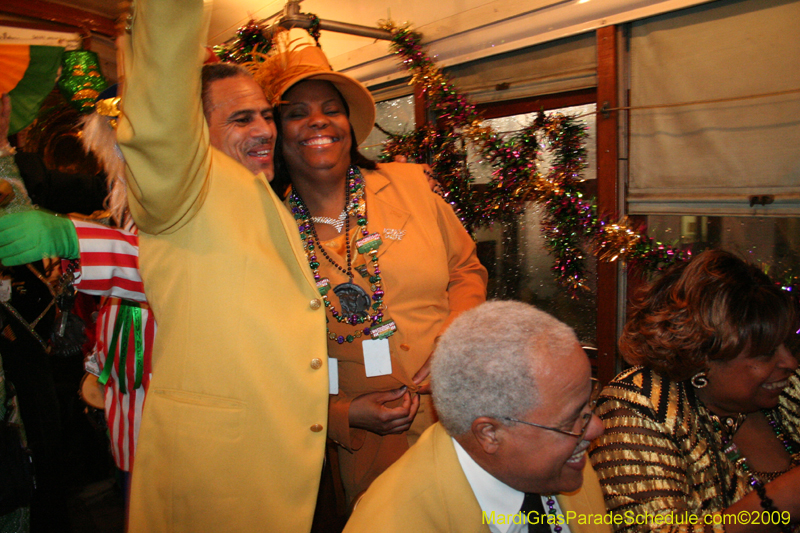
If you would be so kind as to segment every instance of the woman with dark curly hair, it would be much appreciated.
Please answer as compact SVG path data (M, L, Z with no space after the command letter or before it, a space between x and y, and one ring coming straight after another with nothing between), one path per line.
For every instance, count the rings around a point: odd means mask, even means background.
M606 431L593 445L591 457L600 478L609 512L623 517L614 523L617 531L710 531L793 531L800 518L800 393L799 365L789 346L796 336L798 315L793 297L773 283L762 271L727 252L709 250L689 262L672 267L665 275L644 289L643 297L635 306L620 339L620 349L626 361L635 366L618 375L603 391L596 413L603 419Z

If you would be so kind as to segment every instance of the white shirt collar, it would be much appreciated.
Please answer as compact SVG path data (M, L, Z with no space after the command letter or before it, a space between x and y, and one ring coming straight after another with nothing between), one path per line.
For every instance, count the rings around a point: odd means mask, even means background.
M463 448L456 440L451 437L462 469L477 499L482 511L489 515L494 511L496 515L511 515L519 513L524 499L524 493L507 485L493 476L481 467ZM510 524L493 524L500 533L506 533Z
M524 498L524 493L512 488L491 475L478 464L474 460L455 439L451 437L461 467L480 506L482 511L489 515L494 511L496 515L504 514L509 516L520 512ZM527 533L528 529L527 524L497 523L490 523L489 528L492 533ZM564 515L559 503L554 497L553 507L558 515ZM569 524L563 523L561 533L571 533ZM547 496L542 496L543 503L547 500Z

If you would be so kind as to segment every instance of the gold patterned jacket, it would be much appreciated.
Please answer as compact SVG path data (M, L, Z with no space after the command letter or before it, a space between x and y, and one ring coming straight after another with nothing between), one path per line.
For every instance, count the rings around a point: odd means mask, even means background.
M635 367L622 372L603 390L596 412L604 422L606 432L592 444L591 458L601 483L609 513L624 515L620 523L614 525L617 532L647 531L687 531L678 524L649 525L636 524L646 516L658 514L673 515L673 521L692 514L698 517L723 510L740 499L751 490L747 477L740 474L722 451L721 437L713 428L702 403L698 401L689 382L675 382L647 368ZM791 438L800 443L800 374L795 373L781 398L776 411Z

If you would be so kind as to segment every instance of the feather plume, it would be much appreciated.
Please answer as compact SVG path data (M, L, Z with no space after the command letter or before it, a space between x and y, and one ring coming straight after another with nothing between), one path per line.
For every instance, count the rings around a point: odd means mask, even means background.
M105 206L109 211L116 224L121 227L126 227L129 217L127 198L127 189L125 179L125 162L116 140L116 130L112 127L110 118L95 112L81 118L82 131L81 142L86 152L94 155L102 165L106 173L109 193L105 201Z
M289 65L289 59L293 53L297 52L307 46L317 46L301 38L289 40L288 32L280 32L275 35L271 54L256 54L257 60L244 65L251 73L256 82L261 86L268 100L273 106L277 106L281 103L280 98L287 82L302 74L322 71L319 66L302 64Z

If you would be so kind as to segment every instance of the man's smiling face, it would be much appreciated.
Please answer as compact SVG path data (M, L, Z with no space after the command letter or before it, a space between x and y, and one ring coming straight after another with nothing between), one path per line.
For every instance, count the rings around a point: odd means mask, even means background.
M261 88L248 76L235 76L218 80L212 82L209 91L210 108L206 115L208 123L211 145L238 161L255 174L263 172L270 182L274 177L273 156L276 137L276 126L274 122L272 107L267 101Z

